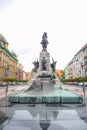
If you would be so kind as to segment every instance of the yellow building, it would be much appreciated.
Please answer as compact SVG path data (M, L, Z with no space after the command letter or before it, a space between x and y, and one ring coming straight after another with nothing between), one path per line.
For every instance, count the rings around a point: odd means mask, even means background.
M0 79L5 78L16 78L17 65L18 59L17 61L17 57L16 54L12 51L11 53L8 49L8 43L5 38L4 38L2 34L0 34Z
M29 80L31 79L32 73L30 72L26 72L26 80L30 81Z
M17 63L17 70L16 75L16 79L23 79L23 65L21 63Z

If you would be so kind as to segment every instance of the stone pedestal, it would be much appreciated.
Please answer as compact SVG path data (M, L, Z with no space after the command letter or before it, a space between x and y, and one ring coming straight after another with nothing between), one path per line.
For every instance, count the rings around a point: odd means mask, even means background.
M38 72L37 70L38 75L52 75L52 70L50 64L50 54L46 51L41 51L39 58L39 65ZM45 57L46 63L46 69L44 70L43 71L42 64L43 57Z

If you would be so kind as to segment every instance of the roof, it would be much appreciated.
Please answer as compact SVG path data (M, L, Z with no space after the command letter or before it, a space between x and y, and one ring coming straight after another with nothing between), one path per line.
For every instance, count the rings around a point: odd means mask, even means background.
M0 41L3 42L7 42L5 38L1 33L0 35Z
M0 45L0 48L4 50L9 56L17 62L18 62L18 60L16 55L13 51L12 53L4 47L5 46ZM0 35L0 43L1 41L4 45L5 42L7 42L3 35L1 33Z
M56 73L59 75L57 76L62 76L63 75L62 70L56 70Z
M11 52L4 47L0 45L0 48L4 50L9 56L17 62L18 62L18 59L15 57L14 56Z

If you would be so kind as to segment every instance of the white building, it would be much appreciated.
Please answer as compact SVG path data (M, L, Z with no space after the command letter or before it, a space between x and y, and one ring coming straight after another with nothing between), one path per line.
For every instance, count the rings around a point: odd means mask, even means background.
M71 78L72 78L87 77L87 44L81 48L75 55L72 59L68 64L66 68L65 69L65 77L66 79Z

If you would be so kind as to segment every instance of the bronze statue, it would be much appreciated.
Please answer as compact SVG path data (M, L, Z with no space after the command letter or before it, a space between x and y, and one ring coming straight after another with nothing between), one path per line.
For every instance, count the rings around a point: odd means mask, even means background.
M42 62L42 71L46 70L46 65L47 61L46 61L45 57L43 57Z
M52 62L51 67L53 71L54 73L55 71L57 61L53 61L55 60L52 58L53 64Z
M47 39L47 33L45 31L42 37L42 42L41 42L43 49L43 51L46 51L48 42Z
M38 67L39 69L39 63L37 58L37 61L32 62L34 66L34 72L37 72Z

